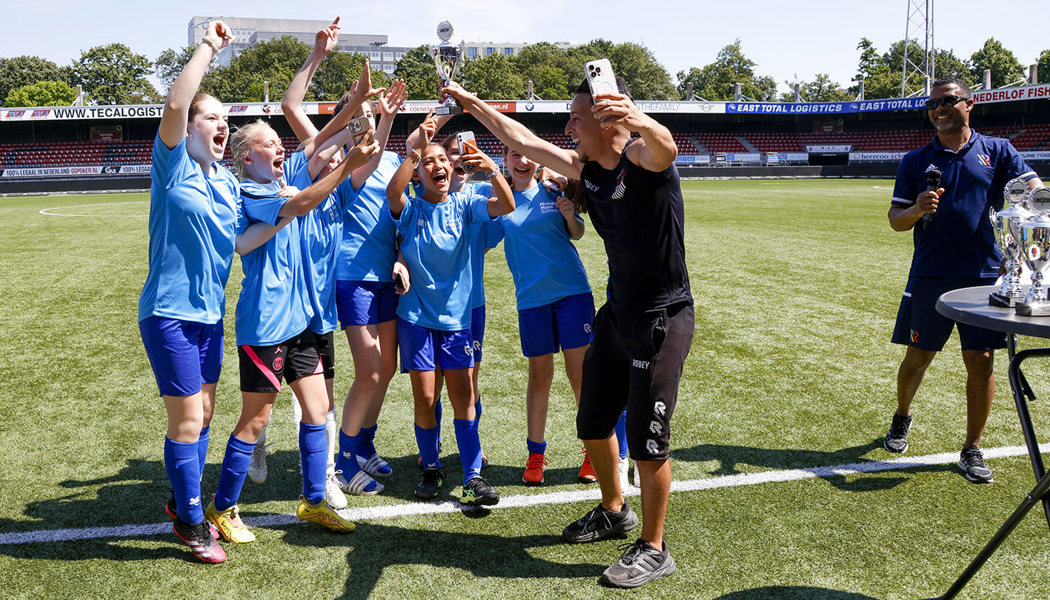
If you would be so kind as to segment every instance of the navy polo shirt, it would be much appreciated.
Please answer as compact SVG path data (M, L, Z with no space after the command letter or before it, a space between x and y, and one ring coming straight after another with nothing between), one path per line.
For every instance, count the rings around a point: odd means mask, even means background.
M925 191L927 183L926 173L934 169L941 170L940 187L945 189L939 200L938 210L925 225L920 220L913 228L914 252L909 277L925 276L996 277L1002 257L996 245L988 214L991 207L1001 211L1003 204L1003 190L1006 183L1016 177L1032 178L1038 177L1008 140L986 136L973 131L968 144L957 153L943 146L936 135L929 144L904 156L898 168L891 206L907 208L914 204L918 195Z

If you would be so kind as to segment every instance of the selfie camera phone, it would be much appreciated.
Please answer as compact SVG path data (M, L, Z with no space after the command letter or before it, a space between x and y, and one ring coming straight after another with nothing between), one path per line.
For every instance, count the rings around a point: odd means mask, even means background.
M356 145L360 143L368 133L371 127L368 119L366 116L362 116L351 119L347 126L353 137L354 145Z
M475 135L470 131L457 133L457 144L460 150L461 156L465 154L475 154L479 152L476 142ZM465 172L469 173L473 170L475 165L463 165L462 167Z
M586 78L591 92L592 98L600 94L618 94L618 88L611 63L608 59L599 59L585 63Z

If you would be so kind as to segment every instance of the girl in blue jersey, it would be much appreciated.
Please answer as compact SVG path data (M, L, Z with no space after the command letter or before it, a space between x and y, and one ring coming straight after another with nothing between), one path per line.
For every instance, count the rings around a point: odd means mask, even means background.
M216 495L205 514L227 541L242 543L254 540L254 536L238 517L237 503L257 436L267 421L284 377L295 391L304 415L298 438L303 476L303 493L295 513L300 519L317 522L336 531L352 531L354 526L343 509L334 508L326 501L324 420L329 403L325 385L317 338L308 326L313 313L306 287L306 274L302 261L301 221L294 219L260 246L242 255L244 278L237 308L236 329L241 371L242 409L240 418L229 439ZM284 149L276 132L261 120L239 129L232 139L234 159L242 178L238 231L245 229L252 220L277 226L282 217L306 215L328 197L338 184L379 149L369 138L356 145L337 170L301 192L283 195ZM359 105L372 90L366 87L354 100Z
M438 455L437 429L434 414L436 370L442 369L455 416L454 423L463 472L463 493L460 500L465 504L494 505L500 497L480 476L481 454L470 369L474 366L470 326L472 275L470 267L469 226L508 213L515 207L512 192L493 161L482 153L473 154L460 160L489 174L493 187L493 197L448 194L453 167L443 146L430 143L437 126L432 112L417 130L420 134L409 147L408 159L399 166L387 188L387 199L390 211L404 240L401 249L413 278L413 285L401 299L398 308L398 330L402 368L409 371L413 388L416 436L424 470L415 494L422 499L435 498L444 478ZM423 197L409 198L404 189L414 177L421 183Z
M504 160L510 174L515 196L515 211L499 220L505 239L505 256L515 284L522 352L529 362L529 377L526 398L528 460L521 480L528 485L543 484L546 461L545 428L554 369L553 353L562 350L566 374L578 405L581 390L583 357L593 338L594 303L586 272L573 242L585 235L584 223L570 200L560 193L567 183L564 177L545 168L540 186L536 179L538 165L518 152L505 148ZM592 483L596 480L587 454L577 476L581 482Z
M338 318L346 334L353 358L355 377L345 400L334 467L336 480L345 493L368 496L382 491L383 486L374 479L389 476L392 470L376 451L374 443L378 417L389 383L396 369L397 332L395 318L398 298L393 275L396 265L396 232L386 205L385 188L401 160L395 153L382 152L356 171L338 192L346 197L341 215L343 226L338 257L335 262L335 298ZM281 107L300 140L308 140L318 133L301 107L310 80L324 59L335 47L339 29L337 18L333 25L317 33L314 50L289 87ZM403 81L394 80L387 93L381 95L378 105L382 117L375 135L380 147L384 149L395 117L407 97ZM350 115L366 117L375 129L371 107L366 105Z
M173 520L173 531L202 562L222 563L227 557L212 535L201 508L200 478L208 448L208 429L213 411L216 386L221 370L223 342L224 289L230 272L235 242L237 180L218 163L224 154L228 132L225 110L216 98L196 92L212 58L234 38L223 22L215 20L170 90L153 149L149 225L149 273L139 299L138 316L141 336L164 403L168 421L164 449L164 464L174 494L166 509Z

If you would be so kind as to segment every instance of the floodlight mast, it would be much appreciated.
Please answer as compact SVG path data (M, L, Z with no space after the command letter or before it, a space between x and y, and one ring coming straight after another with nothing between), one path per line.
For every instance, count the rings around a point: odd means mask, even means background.
M907 0L908 5L904 43L901 94L902 98L924 95L929 95L931 84L935 79L934 7L934 0ZM918 41L921 34L922 53L912 52L910 47L913 37Z

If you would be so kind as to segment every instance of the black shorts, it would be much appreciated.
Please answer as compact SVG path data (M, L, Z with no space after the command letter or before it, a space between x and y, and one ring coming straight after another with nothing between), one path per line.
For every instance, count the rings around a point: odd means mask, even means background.
M334 379L335 373L335 353L334 332L329 332L325 334L315 334L317 344L325 379Z
M667 460L669 451L670 421L675 407L685 360L689 352L694 331L694 310L692 304L679 304L665 308L629 316L615 313L606 305L599 310L594 321L594 340L587 350L584 360L581 398L577 418L578 438L585 440L606 439L612 435L620 414L627 408L627 439L631 457L636 460Z
M259 346L243 345L238 347L241 388L241 392L278 393L281 389L281 382L283 378L290 383L310 375L324 373L316 335L308 329L281 344L270 346Z
M955 277L910 277L900 303L894 331L891 339L893 343L912 346L929 351L941 351L952 333L953 327L958 327L962 351L983 351L1006 348L1006 334L962 323L957 323L936 311L936 302L942 294L957 289L975 286L995 284L995 278Z

